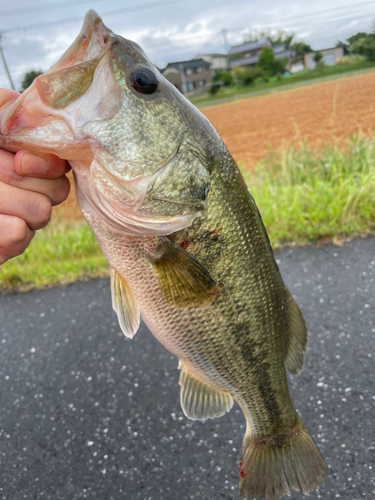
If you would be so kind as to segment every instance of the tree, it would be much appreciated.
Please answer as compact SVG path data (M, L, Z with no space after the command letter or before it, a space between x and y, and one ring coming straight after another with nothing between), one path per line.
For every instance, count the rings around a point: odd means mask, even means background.
M262 77L266 76L264 72L261 68L257 67L248 67L242 68L238 67L234 67L234 76L236 80L240 83L245 86L252 84L256 78Z
M349 49L350 54L358 54L364 56L370 60L375 60L375 37L371 35L367 35L369 36L359 38L350 44Z
M294 33L289 33L283 30L279 30L279 31L275 33L270 29L259 31L254 30L244 37L244 42L248 42L257 41L263 38L269 38L274 45L284 43L288 49L289 48L293 39L295 35Z
M365 32L358 32L357 34L350 36L352 37L347 38L347 43L348 41L349 47L351 45L358 40L362 38L366 38L371 35Z
M323 58L323 56L321 52L317 51L318 52L315 52L313 59L315 61L317 69L318 68L320 68L324 66L324 64L322 60Z
M31 70L25 74L23 79L21 83L21 92L22 92L28 88L39 75L43 74L44 73L40 70Z
M264 71L272 76L275 72L276 64L276 62L273 51L271 47L265 46L262 50L259 56L258 66Z
M233 78L229 71L217 70L213 78L213 82L223 82L221 83L225 86L231 85L229 84L233 83Z
M338 40L336 43L337 48L338 47L342 47L343 49L344 55L348 55L349 53L349 43Z
M302 41L298 41L300 42L296 42L289 47L295 52L295 58L299 58L299 56L301 56L306 53L311 52L313 51L310 45Z

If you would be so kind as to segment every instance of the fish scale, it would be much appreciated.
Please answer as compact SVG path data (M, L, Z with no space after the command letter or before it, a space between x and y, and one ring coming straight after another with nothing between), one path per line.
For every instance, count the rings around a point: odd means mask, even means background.
M319 486L327 472L324 460L291 402L285 368L297 376L302 369L307 341L306 327L301 313L281 277L259 211L232 157L208 120L159 73L138 45L111 32L94 11L89 11L77 39L57 63L45 74L40 76L1 116L0 146L11 151L30 148L37 153L52 153L69 160L73 170L78 204L110 265L112 304L124 334L131 338L136 334L141 316L155 337L179 359L181 406L187 417L200 420L219 417L231 409L235 400L240 406L247 422L239 471L241 497L276 500L293 490L308 493Z

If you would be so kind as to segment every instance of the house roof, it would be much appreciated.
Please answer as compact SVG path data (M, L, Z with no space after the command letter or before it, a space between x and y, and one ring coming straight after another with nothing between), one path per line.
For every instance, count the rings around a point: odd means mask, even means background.
M241 67L242 66L246 66L250 65L257 64L259 60L259 56L257 55L253 55L253 56L231 60L229 62L229 66L231 69L237 66ZM276 52L274 49L274 55L275 59L280 59L286 57L290 57L294 55L294 52L289 49L285 49L285 46L283 46L283 51ZM275 47L272 48L275 49Z
M322 53L332 51L336 49L340 49L341 47L342 51L344 49L340 46L334 46L334 47L312 51L304 54L307 56L315 54L316 52L320 52Z
M244 58L241 58L229 61L229 66L231 69L237 66L242 67L240 66L245 66L254 64L258 63L259 59L259 55L255 55L253 56L248 57Z
M273 45L273 49L274 55L279 54L277 53L284 52L286 49L287 51L286 46L284 43L282 44Z
M210 65L211 64L207 62L200 58L201 59L196 59L184 61L180 61L166 64L168 65L162 70L164 71L168 68L173 67L179 70L182 66L182 69L190 69L200 67L209 67Z
M206 56L213 58L224 57L226 57L226 55L221 53L207 53L203 54L200 54L194 57L196 58L193 59L197 59Z
M258 49L271 44L271 40L267 37L265 37L257 41L247 42L246 42L239 45L232 46L230 50L228 55L231 55L236 54L250 50L253 50Z

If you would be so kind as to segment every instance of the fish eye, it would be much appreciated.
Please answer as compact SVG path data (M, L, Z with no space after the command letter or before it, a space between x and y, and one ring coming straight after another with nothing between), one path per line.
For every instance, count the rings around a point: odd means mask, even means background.
M157 80L155 75L152 71L147 68L139 68L134 70L130 78L131 84L135 90L143 94L151 94L155 92L157 88Z

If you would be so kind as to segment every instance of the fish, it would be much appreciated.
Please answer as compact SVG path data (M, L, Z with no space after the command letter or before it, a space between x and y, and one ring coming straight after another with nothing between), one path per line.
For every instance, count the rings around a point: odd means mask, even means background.
M78 204L110 266L110 282L113 308L125 337L133 338L139 327L141 318L160 343L179 359L180 402L185 415L192 420L204 420L221 416L230 411L235 400L243 412L246 425L239 471L239 493L244 498L276 500L294 490L305 494L319 487L328 473L324 460L290 398L286 370L296 376L301 372L308 338L304 319L280 274L259 210L234 160L212 125L157 69L138 44L113 33L94 10L86 14L81 32L57 63L41 76L0 115L0 146L10 151L25 149L38 153L51 153L69 161L73 171Z

